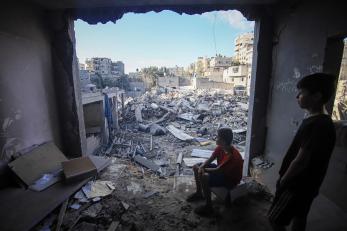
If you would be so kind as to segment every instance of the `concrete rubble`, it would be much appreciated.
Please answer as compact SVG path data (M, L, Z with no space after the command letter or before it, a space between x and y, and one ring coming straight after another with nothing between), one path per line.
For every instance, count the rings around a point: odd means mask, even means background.
M128 98L119 124L121 128L113 134L112 142L107 146L101 146L94 154L110 159L110 165L98 180L90 181L69 199L66 213L62 223L62 230L208 230L216 230L215 221L204 220L194 214L192 205L184 203L186 195L194 188L194 182L192 168L194 164L203 162L212 154L212 150L216 147L215 141L217 129L223 126L231 127L234 131L234 144L243 153L245 143L247 122L247 98L230 94L226 92L210 91L173 90L166 92L158 89L147 93L138 98ZM262 191L243 186L235 194L235 198L245 195L245 191ZM43 221L38 227L47 227L47 222Z
M166 152L165 147L160 146L161 140L169 140L173 146L181 146L185 151L183 158L183 163L190 163L189 166L184 166L180 163L180 167L191 167L192 159L186 159L193 157L203 157L192 155L190 149L184 149L185 146L195 145L196 146L205 146L202 152L207 151L209 156L211 153L207 149L213 150L216 136L216 132L219 128L224 126L231 127L234 131L234 143L243 155L247 128L248 97L244 96L234 95L227 91L215 90L212 91L202 90L162 89L158 88L146 93L140 97L134 98L127 97L123 118L120 124L121 128L115 135L112 143L108 149L106 155L120 158L130 158L144 167L155 172L164 173L168 176L173 172L170 170L175 168L175 160L171 161L171 165L163 165L157 163L170 159ZM105 156L105 153L102 149L96 154ZM142 163L147 161L147 165Z

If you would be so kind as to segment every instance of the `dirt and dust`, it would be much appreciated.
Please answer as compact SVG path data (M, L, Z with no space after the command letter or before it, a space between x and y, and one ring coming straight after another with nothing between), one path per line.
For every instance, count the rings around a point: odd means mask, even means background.
M186 202L187 196L195 191L195 184L192 169L182 161L178 162L179 156L189 158L193 149L200 148L212 151L215 147L215 138L217 129L221 126L229 126L235 130L234 144L242 153L246 135L247 107L247 98L212 92L186 92L174 91L168 94L159 92L145 94L140 98L128 100L119 124L121 129L112 134L112 141L109 146L101 148L94 154L110 158L111 163L106 170L99 175L97 181L108 181L112 183L112 194L99 198L70 197L67 211L64 217L61 230L146 230L150 231L169 230L240 230L244 231L251 230L270 230L266 215L271 199L265 188L248 178L248 192L234 200L231 206L227 208L221 198L213 197L215 214L209 218L197 216L193 209L205 202L191 203ZM35 230L49 230L55 227L54 219L50 218L51 225L43 226L44 220ZM179 130L180 135L166 130L169 124ZM59 213L59 208L50 215ZM188 137L185 141L178 137Z

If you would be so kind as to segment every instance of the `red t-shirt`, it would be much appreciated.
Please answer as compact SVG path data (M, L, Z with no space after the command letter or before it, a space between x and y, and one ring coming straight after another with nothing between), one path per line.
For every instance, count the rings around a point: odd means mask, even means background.
M232 151L231 155L226 154L223 149L219 146L217 146L212 155L213 158L214 156L217 160L217 165L222 167L221 168L221 169L225 176L227 181L231 185L235 185L239 184L242 177L243 164L243 160L238 150L232 146Z

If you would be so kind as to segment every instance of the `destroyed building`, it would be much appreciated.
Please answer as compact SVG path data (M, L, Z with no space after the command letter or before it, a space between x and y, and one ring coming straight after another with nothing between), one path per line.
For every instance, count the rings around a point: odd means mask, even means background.
M46 217L57 208L59 215L50 222L57 226L95 230L99 227L116 229L118 225L144 228L146 222L156 225L162 230L198 230L200 221L212 230L218 222L208 222L191 217L191 208L175 197L165 197L163 189L157 199L158 206L150 199L155 209L155 213L141 213L141 208L147 208L150 204L137 204L132 200L125 202L122 193L107 197L112 192L125 188L129 191L141 191L137 182L131 182L127 185L113 185L125 174L133 174L135 178L162 182L158 185L171 185L172 181L160 181L152 176L168 177L174 172L174 168L141 170L133 162L125 167L111 169L110 180L98 180L89 182L89 177L101 172L111 161L104 156L87 156L87 141L75 45L74 20L81 19L91 24L115 22L126 12L143 13L153 11L171 10L178 13L197 14L217 10L239 10L247 19L255 21L251 81L244 156L244 176L250 175L251 158L262 157L260 162L273 163L271 167L259 170L259 180L274 192L279 167L288 146L304 116L304 112L297 107L295 83L303 76L320 71L339 75L344 45L343 40L347 37L346 8L344 2L332 1L326 2L279 0L215 1L186 0L170 1L109 1L58 1L29 0L25 1L5 1L0 4L0 77L1 165L0 213L1 230L29 230L39 224ZM338 139L320 194L314 202L308 221L308 230L346 230L345 219L347 211L346 158L346 122L336 123ZM120 145L130 155L149 150L151 126L147 134L149 123L161 121L147 120L154 118L172 122L171 114L178 114L186 121L199 114L189 114L193 103L173 100L172 108L165 104L160 105L154 101L139 107L140 102L129 103L129 109L133 105L134 115L145 131L138 134L144 138L132 141L131 135L139 127L122 127L105 151L116 152ZM71 185L67 186L61 181L40 192L27 189L39 182L42 173L46 172L52 181L59 180L52 170L58 170L62 162L68 162L72 158L80 158L88 169L82 181L78 179ZM162 138L161 145L176 144L177 151L187 143L180 141L192 137L196 124L181 123L153 128L152 132L169 132L169 138ZM155 165L139 155L134 156L143 166L154 167L166 164L158 160ZM208 109L234 106L232 100L222 100L220 105L213 105L213 96ZM19 167L29 161L32 169L40 170L28 178L26 168ZM234 214L235 219L246 219L243 224L254 228L257 222ZM142 197L151 198L156 193L149 188ZM75 201L89 201L79 208ZM331 114L333 105L333 99L326 110ZM262 218L267 211L261 211L256 215ZM53 163L49 168L38 168L48 163ZM160 223L155 223L157 215L163 218ZM63 219L65 211L69 213L68 220ZM189 129L182 134L182 126ZM64 169L69 170L69 164L64 164ZM154 140L153 149L159 144ZM172 206L180 210L171 211ZM192 96L193 101L201 100ZM100 218L94 225L95 217ZM176 218L183 222L174 222ZM145 141L147 146L140 145ZM197 143L204 141L197 139Z

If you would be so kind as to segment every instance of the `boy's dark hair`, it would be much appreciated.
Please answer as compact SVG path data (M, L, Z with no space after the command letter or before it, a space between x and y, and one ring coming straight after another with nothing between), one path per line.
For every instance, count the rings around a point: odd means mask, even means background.
M322 103L324 104L328 102L334 92L335 84L336 79L334 75L323 73L316 73L303 77L297 84L297 88L300 89L304 89L308 90L311 94L318 93L318 92L322 94Z
M231 145L231 144L233 140L233 132L231 128L225 128L227 127L218 129L217 133L220 138L224 140L227 145Z

